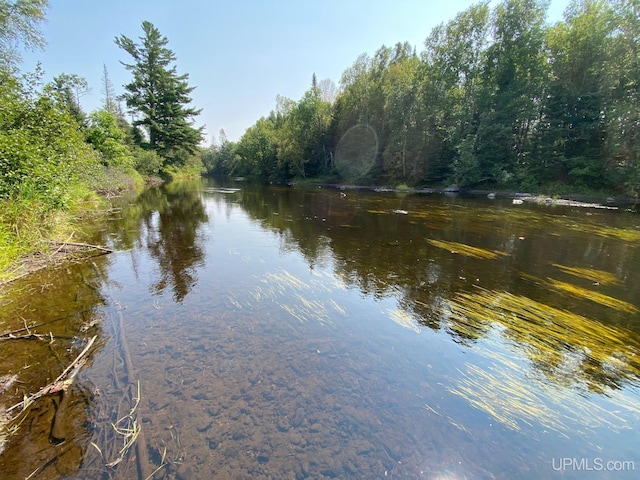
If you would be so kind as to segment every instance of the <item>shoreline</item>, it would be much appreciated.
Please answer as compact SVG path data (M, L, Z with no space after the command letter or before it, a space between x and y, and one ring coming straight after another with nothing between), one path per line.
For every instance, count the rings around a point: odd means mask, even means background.
M549 195L510 191L477 189L463 189L453 185L448 187L426 188L400 188L387 186L316 182L316 183L299 182L292 181L286 185L303 188L308 187L329 188L341 191L356 190L365 190L378 193L423 194L440 194L455 197L485 197L489 199L511 199L515 205L523 203L533 203L541 205L587 208L610 210L623 210L639 204L640 200L631 197L598 195L594 194L565 194L550 196ZM15 265L11 272L2 272L6 275L0 281L0 296L8 285L19 279L45 268L69 261L71 262L98 255L112 253L104 247L97 245L81 244L69 242L47 242L45 248L30 253L17 260ZM165 182L148 182L148 187L156 187Z
M633 205L640 205L640 199L626 196L617 196L602 194L568 194L549 195L538 193L534 193L499 190L471 189L463 189L455 186L431 188L401 188L384 186L331 183L302 183L290 182L289 186L328 188L344 191L353 190L367 190L379 193L433 194L443 194L455 197L486 197L490 199L505 199L520 200L523 202L554 206L564 206L616 210ZM520 204L519 200L513 203Z

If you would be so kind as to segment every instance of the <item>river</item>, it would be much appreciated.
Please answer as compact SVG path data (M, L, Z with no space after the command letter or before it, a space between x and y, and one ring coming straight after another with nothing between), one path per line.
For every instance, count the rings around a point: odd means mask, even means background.
M394 478L399 479L636 478L640 463L640 216L628 208L604 209L514 203L511 198L464 197L344 189L253 185L245 181L203 179L150 189L125 202L88 233L117 252L54 268L15 282L0 312L2 330L32 324L31 332L51 337L4 341L0 365L0 388L17 398L29 393L19 386L33 376L53 380L94 335L96 339L88 360L65 397L40 399L0 456L3 478L147 479L211 479Z

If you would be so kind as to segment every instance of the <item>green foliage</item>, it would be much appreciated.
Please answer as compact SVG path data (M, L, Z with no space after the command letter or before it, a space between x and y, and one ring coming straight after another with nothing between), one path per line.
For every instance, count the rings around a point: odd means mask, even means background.
M273 119L261 118L255 125L246 130L246 131L239 141L235 150L238 157L238 163L233 172L238 175L253 175L265 179L271 179L277 177L277 161L275 137L275 127Z
M167 47L168 41L151 22L145 21L141 24L145 36L140 38L140 44L123 35L116 38L115 43L132 57L133 63L124 65L133 74L133 80L124 87L126 91L123 96L130 111L138 116L132 126L144 128L144 137L138 137L140 146L154 150L165 159L165 164L179 166L186 165L192 155L198 153L198 146L202 138L202 128L197 129L192 126L192 118L199 114L200 110L188 106L191 102L190 94L195 88L188 85L188 74L178 75L174 64L176 55Z
M280 171L290 172L294 176L305 177L309 175L316 175L322 169L328 165L328 153L325 147L326 135L330 120L330 104L322 99L319 87L312 85L299 102L291 104L277 133L277 156Z
M82 126L86 126L87 118L80 105L80 97L86 94L89 89L87 80L75 74L61 74L53 79L53 83L47 87L58 96L57 97L62 104L76 120Z
M397 44L382 87L385 97L384 110L389 132L387 146L384 151L383 160L386 175L394 179L398 178L416 183L424 176L424 169L420 161L423 146L422 123L418 122L421 94L419 87L420 70L421 66L419 59L411 50L409 44Z
M89 124L86 135L87 140L100 154L102 164L107 167L119 167L123 169L129 169L134 167L137 163L130 149L124 142L127 137L127 133L118 125L118 121L115 115L105 110L98 110L91 113L89 117Z
M158 176L163 164L163 159L159 156L155 150L148 150L137 146L133 148L134 166L136 170L142 175L147 177Z
M454 182L463 187L486 185L505 188L543 188L547 185L565 185L567 190L616 190L636 196L640 190L640 57L637 44L640 37L640 0L574 0L567 9L564 21L549 26L546 20L547 0L503 0L491 8L488 0L466 9L449 22L431 30L419 55L408 43L382 47L371 56L363 54L343 73L338 94L324 96L314 75L311 87L299 101L279 97L277 108L269 117L260 119L234 147L232 156L217 146L203 156L211 171L258 175L266 179L341 174L344 180L410 184ZM356 126L374 131L379 143L378 155L364 176L358 163L361 155L351 154L351 165L336 165L342 138Z
M200 151L196 154L188 156L181 165L169 164L164 167L161 172L162 176L173 180L199 178L205 171L201 158Z
M465 187L474 185L480 181L481 170L477 156L475 152L476 136L470 135L463 140L459 144L458 154L453 163L453 181L461 187Z
M34 84L24 83L13 75L1 71L0 76L0 214L0 273L20 256L33 250L39 241L59 228L65 217L61 212L70 212L91 193L83 183L84 178L95 179L94 171L99 168L98 156L91 146L85 142L84 135L75 119L49 87L37 93Z
M236 143L229 141L226 136L224 130L220 130L219 143L214 143L208 148L201 152L201 158L204 167L208 175L228 175L233 173L235 167L239 160L236 154Z
M0 198L5 199L30 198L38 198L51 209L64 207L67 201L66 193L70 185L74 183L77 174L97 160L91 147L87 145L75 119L58 102L44 94L32 96L28 95L20 82L14 77L4 73L0 86Z
M39 29L40 24L45 20L45 11L48 5L48 0L0 0L0 69L12 70L21 58L17 52L19 45L28 48L42 48L45 43Z

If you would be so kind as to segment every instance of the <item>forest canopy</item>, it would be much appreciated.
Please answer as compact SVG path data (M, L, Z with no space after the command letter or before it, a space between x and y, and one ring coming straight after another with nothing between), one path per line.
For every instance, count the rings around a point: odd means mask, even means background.
M297 101L280 97L271 115L258 119L235 144L223 135L205 153L202 160L210 173L223 174L254 175L271 180L284 180L296 177L334 176L338 180L359 183L402 183L414 185L441 185L455 183L463 187L549 188L617 191L636 195L640 189L640 0L574 0L566 10L563 21L551 25L546 21L548 2L539 0L504 0L492 8L488 1L480 2L430 31L420 51L406 43L380 47L373 55L361 54L343 74L338 88L329 80L316 81L315 74L306 93ZM339 178L335 155L345 134L357 124L377 132L377 154L368 169L347 169L350 178Z

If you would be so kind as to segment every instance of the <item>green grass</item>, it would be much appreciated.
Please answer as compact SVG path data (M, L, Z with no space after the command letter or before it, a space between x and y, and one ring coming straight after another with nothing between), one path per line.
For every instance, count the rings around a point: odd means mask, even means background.
M46 240L66 240L75 234L74 240L81 240L80 225L87 217L95 216L104 206L104 201L82 183L68 186L63 207L53 208L46 199L24 196L9 200L0 200L0 281L7 280L19 274L17 269L20 258L28 254L47 249Z
M10 269L20 257L32 251L37 244L43 237L44 213L45 207L40 201L21 199L4 201L0 210L0 279L8 276Z

